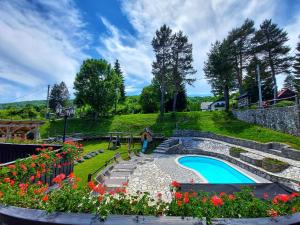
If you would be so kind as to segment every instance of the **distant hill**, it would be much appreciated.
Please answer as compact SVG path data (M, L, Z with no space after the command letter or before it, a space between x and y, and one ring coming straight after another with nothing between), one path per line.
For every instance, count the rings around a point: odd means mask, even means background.
M3 109L8 107L12 107L21 108L27 105L28 104L38 106L42 105L46 105L46 100L33 100L31 101L24 101L8 103L0 103L0 109Z

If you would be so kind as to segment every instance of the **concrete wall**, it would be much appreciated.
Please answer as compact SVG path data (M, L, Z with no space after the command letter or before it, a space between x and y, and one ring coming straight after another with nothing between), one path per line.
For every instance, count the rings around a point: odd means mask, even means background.
M233 110L233 115L238 119L246 122L256 124L275 130L294 135L300 136L300 121L298 107L296 106L291 106L289 107L274 108L260 109L238 110Z

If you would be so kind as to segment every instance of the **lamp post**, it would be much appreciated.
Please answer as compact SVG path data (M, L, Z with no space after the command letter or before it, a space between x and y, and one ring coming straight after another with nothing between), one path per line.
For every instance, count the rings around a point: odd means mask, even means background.
M75 110L74 107L62 107L59 103L56 108L56 112L57 116L62 117L64 117L64 125L63 140L63 144L65 141L66 135L67 119L69 117L73 116L75 114Z

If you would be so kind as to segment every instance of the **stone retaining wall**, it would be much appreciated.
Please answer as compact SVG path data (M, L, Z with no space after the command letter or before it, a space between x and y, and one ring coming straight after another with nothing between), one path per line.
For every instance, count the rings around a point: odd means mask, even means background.
M291 148L287 145L279 143L261 143L253 141L242 139L230 137L219 135L209 132L205 132L189 130L174 130L173 132L173 136L176 137L200 137L213 139L221 141L240 146L254 149L268 153L296 160L300 160L300 151Z
M238 119L249 123L258 124L264 127L290 134L300 136L300 121L298 107L296 106L288 106L290 107L273 108L259 109L237 110L233 110L233 115Z

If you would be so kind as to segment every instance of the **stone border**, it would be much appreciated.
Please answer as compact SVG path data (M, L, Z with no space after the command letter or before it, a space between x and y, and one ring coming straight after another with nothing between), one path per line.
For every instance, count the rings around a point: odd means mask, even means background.
M268 143L262 143L254 141L243 139L219 135L209 132L204 132L192 130L174 130L173 132L173 136L176 137L199 137L213 139L239 146L243 147L250 148L268 153L295 160L299 160L300 162L300 150L296 150L285 144L272 142Z
M4 207L3 205L0 205L0 219L3 224L8 225L22 224L41 225L67 225L71 224L76 225L117 225L121 224L125 225L140 224L156 225L171 224L177 225L181 224L188 225L206 225L207 223L205 218L178 217L172 216L163 216L159 217L151 216L125 215L111 215L105 221L101 221L100 218L93 214L85 213L66 213L62 212L48 213L43 210L30 209L11 206ZM239 224L248 225L256 224L265 225L292 224L297 224L300 220L300 213L295 213L295 214L273 218L269 217L257 218L221 218L212 219L212 225L216 225L220 224L227 225L241 225Z

